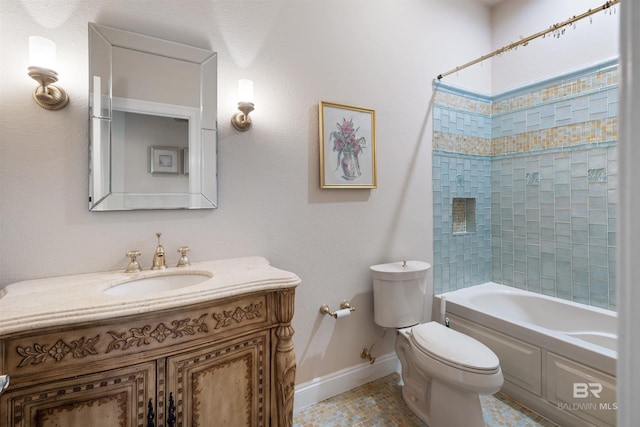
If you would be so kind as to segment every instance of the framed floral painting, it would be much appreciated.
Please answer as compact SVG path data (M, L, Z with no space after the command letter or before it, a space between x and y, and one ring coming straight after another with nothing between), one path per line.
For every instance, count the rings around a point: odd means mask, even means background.
M321 188L376 188L376 155L375 132L375 110L366 109L321 101L319 105L320 160L321 182Z

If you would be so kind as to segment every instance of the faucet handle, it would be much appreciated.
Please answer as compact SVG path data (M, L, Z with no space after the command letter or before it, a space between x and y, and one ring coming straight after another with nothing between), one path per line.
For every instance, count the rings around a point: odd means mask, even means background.
M185 246L178 248L177 252L181 255L178 262L177 267L185 267L190 265L190 261L188 259L186 255L190 250L190 247L186 246Z
M131 251L127 251L126 256L130 258L130 262L126 270L124 271L127 273L133 273L142 271L142 269L137 259L138 256L141 256L142 252L138 250L135 250Z

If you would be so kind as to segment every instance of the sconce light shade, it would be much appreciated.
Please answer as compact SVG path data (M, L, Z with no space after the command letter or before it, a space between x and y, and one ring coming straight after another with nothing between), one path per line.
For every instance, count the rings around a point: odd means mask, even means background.
M249 115L254 109L253 83L251 80L241 79L238 83L238 109L239 111L234 114L231 120L232 125L239 131L247 131L251 126L251 119Z
M39 83L33 93L33 98L38 105L49 110L57 110L65 107L68 103L69 99L67 94L63 89L53 85L58 79L58 74L54 69L56 66L56 48L54 42L43 37L35 36L29 37L29 62L28 75Z
M238 81L238 102L253 103L254 101L254 85L252 80L244 79Z
M29 66L32 67L44 68L52 70L56 69L56 45L52 40L38 36L29 36Z

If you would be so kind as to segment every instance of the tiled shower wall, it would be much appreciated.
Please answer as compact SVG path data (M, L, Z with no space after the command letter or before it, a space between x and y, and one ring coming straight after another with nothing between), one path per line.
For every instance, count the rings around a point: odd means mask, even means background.
M434 280L436 293L443 292L486 282L491 280L491 156L491 119L490 114L491 104L489 99L467 93L460 94L454 91L437 90L433 109L434 129L433 171L434 201ZM459 232L454 225L453 211L454 199L475 199L475 232Z
M601 307L615 309L615 267L617 168L617 66L611 62L494 97L490 99L448 87L438 87L434 104L434 272L436 293L491 281ZM454 233L451 224L451 197L477 197L477 232L464 234ZM482 117L484 126L466 125ZM491 251L474 250L488 243ZM491 195L488 210L485 203L487 192ZM467 172L467 168L479 168L475 173ZM456 164L455 174L451 173L451 164ZM487 120L492 130L487 137ZM490 252L490 265L486 262Z

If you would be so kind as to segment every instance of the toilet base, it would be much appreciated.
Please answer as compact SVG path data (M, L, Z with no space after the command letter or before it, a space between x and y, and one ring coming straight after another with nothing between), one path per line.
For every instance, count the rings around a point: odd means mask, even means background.
M402 391L403 399L411 410L423 421L431 427L484 427L485 425L478 393L454 387L438 379L428 377L418 368L411 358L410 344L403 333L399 333L396 342L396 352L401 362L402 368L402 377L404 384Z
M403 399L409 408L423 421L430 427L485 427L479 395L472 393L462 393L436 381L432 381L428 390L429 397L428 401L420 397L421 391L406 385L402 389Z

